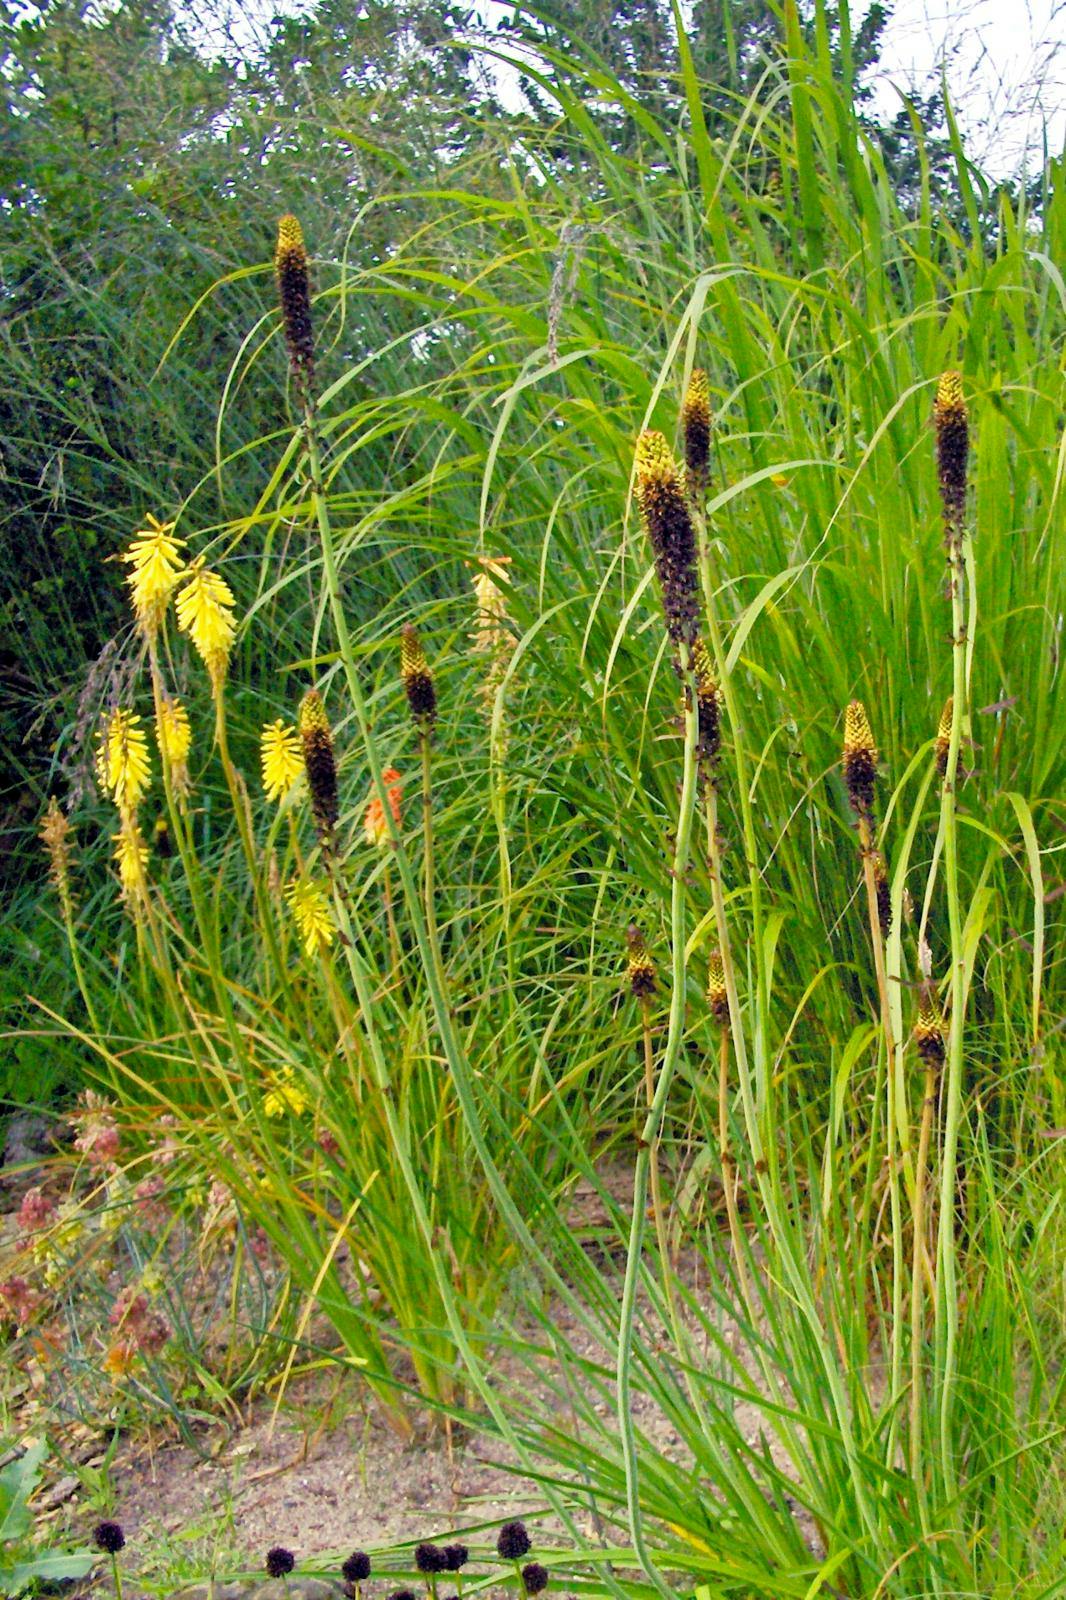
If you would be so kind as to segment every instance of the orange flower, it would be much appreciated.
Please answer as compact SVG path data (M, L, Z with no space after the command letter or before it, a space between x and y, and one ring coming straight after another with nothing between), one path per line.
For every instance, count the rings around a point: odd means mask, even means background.
M372 794L364 814L364 830L368 844L381 846L388 842L389 834L383 806L376 794ZM399 772L391 766L383 770L382 774L394 823L398 829L401 824L401 809L402 791Z

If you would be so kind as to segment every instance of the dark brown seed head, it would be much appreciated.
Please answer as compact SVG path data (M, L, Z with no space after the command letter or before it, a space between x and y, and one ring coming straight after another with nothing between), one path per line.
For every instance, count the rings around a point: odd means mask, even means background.
M444 1547L445 1571L454 1572L461 1570L466 1564L469 1559L469 1550L464 1544L456 1543Z
M364 1581L371 1575L371 1563L369 1555L361 1551L355 1551L342 1563L341 1572L345 1580L350 1583L356 1583Z
M844 780L853 809L859 816L868 817L872 811L877 765L877 750L863 703L855 699L846 707L843 755Z
M940 776L946 776L950 747L954 706L954 696L948 696L940 717L935 744L935 754L937 770Z
M126 1542L124 1532L120 1524L113 1521L101 1521L93 1530L93 1542L96 1548L107 1554L116 1555L124 1548Z
M549 1576L547 1569L539 1563L532 1562L525 1565L522 1569L522 1579L525 1592L528 1596L535 1596L541 1593L548 1586Z
M503 1524L498 1531L497 1542L497 1551L502 1560L517 1561L527 1554L532 1546L524 1523L517 1519Z
M279 298L285 335L293 378L304 396L308 396L314 373L314 347L311 314L308 259L300 223L290 213L279 220L275 262Z
M654 556L668 631L675 644L684 642L691 648L695 641L698 610L695 535L679 471L664 436L660 432L648 431L640 435L636 448L636 493L644 524Z
M419 1572L428 1575L435 1575L447 1570L445 1553L442 1547L430 1542L421 1542L415 1548L415 1563Z
M278 1546L269 1550L266 1557L265 1565L268 1575L273 1578L283 1577L292 1572L295 1566L295 1558L291 1551L283 1547Z
M955 371L947 371L939 379L934 406L934 421L937 451L937 471L944 518L945 541L950 551L956 550L961 540L965 510L969 439L968 415L963 396L961 375Z
M916 1047L921 1058L929 1069L938 1070L943 1064L946 1053L943 1018L931 986L925 986L919 1004L918 1014L913 1033Z
M300 704L298 721L313 818L320 837L324 842L330 838L339 816L336 770L331 730L320 695L312 689L304 697Z
M434 680L417 631L409 622L403 628L401 640L401 675L412 719L420 730L427 732L431 730L436 716L437 704Z
M707 375L702 369L693 369L681 413L686 469L686 487L693 503L700 507L705 497L709 478L709 462L712 419Z
M632 995L643 1005L649 1004L656 994L656 978L654 964L649 953L642 933L635 923L631 923L627 929L626 938L628 955L627 977Z
M730 1014L723 959L720 949L716 948L709 954L708 966L707 999L712 1016L723 1028L729 1026Z

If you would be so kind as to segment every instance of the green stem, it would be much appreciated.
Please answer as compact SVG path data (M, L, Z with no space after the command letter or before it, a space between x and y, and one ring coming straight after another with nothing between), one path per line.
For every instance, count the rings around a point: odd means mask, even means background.
M951 734L942 794L941 825L951 952L950 983L951 1008L948 1045L944 1127L937 1246L936 1346L940 1384L940 1456L946 1497L953 1500L957 1491L953 1430L958 1322L955 1223L958 1133L961 1118L965 993L965 963L958 874L956 791L962 731L968 720L967 627L964 560L961 535L953 536L950 552L953 647L953 708Z
M639 1464L630 1400L630 1373L634 1314L640 1273L649 1171L657 1152L666 1102L680 1055L684 1035L687 970L685 913L686 883L697 789L696 749L698 718L695 682L690 671L687 650L681 646L681 665L687 688L685 699L685 733L681 801L672 867L671 906L671 993L667 1039L657 1085L642 1128L635 1164L632 1214L621 1305L616 1368L617 1413L624 1461L629 1526L634 1549L644 1573L664 1597L672 1593L652 1561L644 1537L640 1492Z

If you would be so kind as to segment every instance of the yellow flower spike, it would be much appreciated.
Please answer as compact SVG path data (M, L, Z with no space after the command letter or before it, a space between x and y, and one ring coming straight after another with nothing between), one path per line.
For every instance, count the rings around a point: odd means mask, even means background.
M130 590L135 617L142 634L149 640L153 639L161 624L171 597L185 570L179 553L185 542L173 536L174 522L163 523L148 515L149 528L137 530L129 547L120 558L133 568L126 580Z
M187 634L207 668L215 695L221 691L235 634L235 624L232 614L235 602L228 584L217 574L203 567L202 562L198 561L188 569L188 581L176 598L176 607L179 630Z
M123 818L120 831L112 837L116 846L114 857L118 868L123 897L129 899L143 892L147 886L148 847L134 817L128 816Z
M266 798L270 801L281 801L304 772L304 760L301 739L295 727L280 719L264 726L261 733L260 749L262 780Z
M180 798L187 796L190 788L188 768L188 758L191 747L191 730L187 712L179 699L162 698L156 725L156 739L162 758L169 769L171 785L176 796Z
M336 930L325 893L319 885L311 880L304 879L291 882L286 890L286 898L301 935L307 955L313 958L330 946L336 936Z
M132 814L146 794L151 781L151 774L147 742L137 714L118 708L110 715L99 737L96 771L102 787L113 799L121 812Z

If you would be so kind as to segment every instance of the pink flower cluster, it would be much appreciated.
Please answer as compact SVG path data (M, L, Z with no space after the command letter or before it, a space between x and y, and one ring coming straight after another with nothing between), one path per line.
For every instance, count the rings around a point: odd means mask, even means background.
M26 1233L38 1231L50 1224L56 1214L56 1202L52 1197L45 1195L39 1186L33 1186L26 1191L19 1209L17 1220L20 1231Z
M119 1375L129 1370L138 1355L157 1355L170 1337L171 1328L163 1317L152 1310L148 1296L129 1285L117 1297L109 1315L109 1322L116 1334L105 1360L105 1368L114 1374Z
M80 1131L74 1142L74 1148L84 1155L91 1166L98 1168L113 1165L117 1157L121 1143L119 1131L108 1101L90 1090L84 1094L83 1109L71 1115L71 1121L80 1126Z
M41 1294L30 1286L26 1279L17 1275L9 1278L0 1284L0 1320L13 1322L20 1327L24 1327L29 1321L42 1300Z

